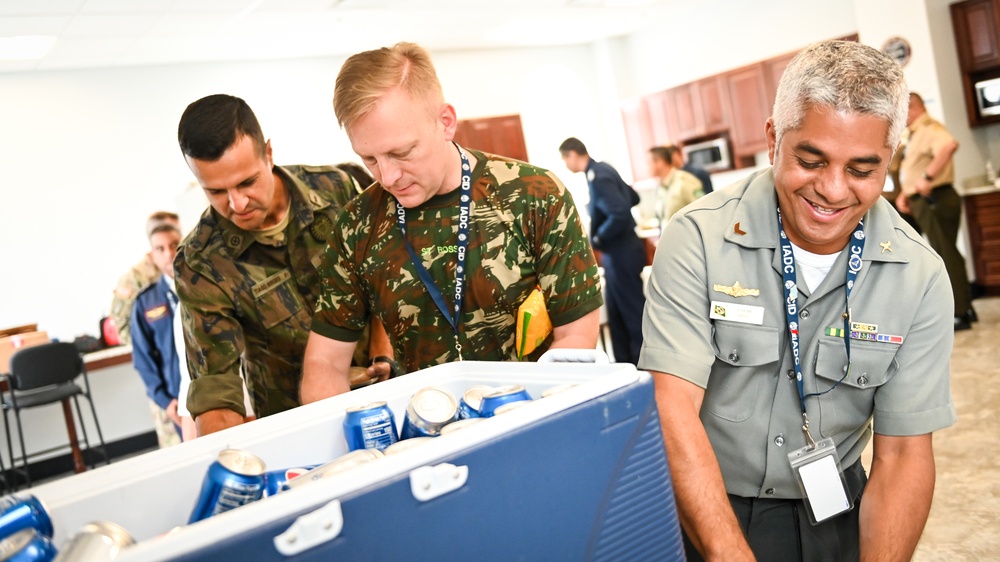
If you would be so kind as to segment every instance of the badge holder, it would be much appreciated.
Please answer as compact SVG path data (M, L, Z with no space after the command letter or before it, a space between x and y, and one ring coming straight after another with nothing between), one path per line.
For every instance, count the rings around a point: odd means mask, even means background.
M848 488L834 441L830 438L826 438L788 454L788 458L804 499L810 523L816 525L835 516L853 509L853 500L847 492Z

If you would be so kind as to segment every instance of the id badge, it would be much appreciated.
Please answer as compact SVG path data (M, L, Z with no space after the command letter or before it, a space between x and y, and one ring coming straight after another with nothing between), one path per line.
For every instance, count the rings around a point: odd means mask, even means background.
M803 495L811 525L816 525L830 518L853 509L853 499L849 496L846 483L835 444L830 437L817 442L815 448L804 447L788 454L789 461Z

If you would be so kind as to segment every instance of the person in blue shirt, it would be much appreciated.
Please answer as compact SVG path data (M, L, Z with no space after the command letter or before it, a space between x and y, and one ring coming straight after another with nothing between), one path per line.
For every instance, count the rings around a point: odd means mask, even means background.
M180 381L179 357L174 337L174 318L178 301L173 282L173 262L182 237L178 227L170 222L154 227L150 232L151 258L162 274L159 280L142 291L136 299L131 318L132 333L133 363L145 385L160 447L165 447L180 443L181 421L177 412Z
M643 341L641 326L645 300L641 274L646 262L645 245L635 232L636 223L630 209L639 202L639 197L611 165L591 159L583 142L571 136L558 147L563 160L571 173L586 172L589 189L590 238L593 248L601 252L600 263L604 271L605 299L615 361L636 364Z

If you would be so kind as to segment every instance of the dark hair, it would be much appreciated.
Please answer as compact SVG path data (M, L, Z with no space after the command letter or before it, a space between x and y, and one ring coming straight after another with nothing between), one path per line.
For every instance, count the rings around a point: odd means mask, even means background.
M376 182L374 179L363 166L353 162L343 162L335 165L335 166L350 175L358 184L363 189L364 189Z
M266 155L265 141L259 124L253 112L244 100L237 97L223 94L215 94L200 99L190 104L183 113L178 128L178 141L183 154L198 160L214 161L219 159L228 148L235 144L241 135L249 137L262 157Z
M153 227L149 232L148 237L151 239L153 235L164 232L174 232L180 235L181 233L179 228L175 224L164 222Z
M563 154L571 151L581 155L589 155L583 142L574 137L569 137L560 145L559 150Z
M675 145L670 145L668 146L657 146L649 149L649 153L669 165L672 165L672 155L679 150Z

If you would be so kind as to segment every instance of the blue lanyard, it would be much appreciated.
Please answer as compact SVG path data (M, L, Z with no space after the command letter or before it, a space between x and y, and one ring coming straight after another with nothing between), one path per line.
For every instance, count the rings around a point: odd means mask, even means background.
M419 277L437 306L454 330L456 347L459 360L462 360L461 347L459 340L459 330L464 292L465 267L469 228L471 199L471 167L464 151L455 143L461 157L462 171L460 192L456 276L453 313L449 308L441 291L406 238L406 209L396 201L397 224L403 236L404 243Z
M806 398L823 395L833 390L847 377L850 369L850 336L852 319L849 298L862 266L861 256L865 242L863 219L859 221L850 238L848 264L845 291L846 310L843 315L844 325L844 339L847 357L847 365L841 378L826 391L806 395L800 360L799 319L797 301L798 296L795 260L791 243L784 231L779 207L777 211L787 326L803 420L803 431L810 446L816 445L809 431L809 422L806 410Z

